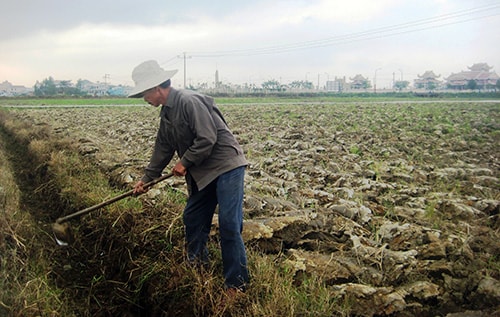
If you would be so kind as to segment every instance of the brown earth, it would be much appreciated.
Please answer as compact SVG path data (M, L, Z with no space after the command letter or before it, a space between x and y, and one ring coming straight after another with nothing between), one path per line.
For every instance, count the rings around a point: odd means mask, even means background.
M369 103L221 106L231 127L243 146L250 163L246 177L245 220L244 236L250 249L281 258L283 264L292 267L298 284L309 274L320 276L350 308L352 316L491 316L500 314L499 218L500 194L500 103ZM83 157L87 157L108 174L112 184L127 188L137 180L150 155L158 122L158 109L140 107L55 108L17 109L10 111L18 118L48 129L56 136L73 139ZM107 232L83 231L75 247L54 250L54 257L61 258L57 282L81 285L80 296L87 294L86 288L96 285L95 275L75 275L82 280L75 281L74 271L99 272L116 282L112 290L102 289L102 297L113 293L116 299L133 297L134 290L119 281L130 280L134 270L132 255L117 250L132 250L135 258L149 251L167 247L161 235L149 230L164 211L155 209L154 202L161 199L161 190L152 190L146 199L151 209L147 220L130 214ZM185 187L180 179L171 179L166 184L183 191ZM111 263L128 263L128 269L118 269ZM168 231L170 226L159 223L159 231ZM180 287L182 281L171 281L171 286ZM124 237L123 232L141 233ZM122 240L123 246L109 245ZM172 205L172 214L181 211ZM160 285L149 285L157 292ZM60 205L58 213L66 212ZM113 250L113 254L102 251Z

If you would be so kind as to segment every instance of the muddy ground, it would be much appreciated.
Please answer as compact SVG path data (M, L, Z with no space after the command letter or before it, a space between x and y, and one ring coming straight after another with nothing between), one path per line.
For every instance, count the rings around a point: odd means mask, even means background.
M292 267L298 283L304 274L318 275L335 290L336 296L352 302L351 315L374 316L408 316L417 314L424 316L487 316L500 314L499 218L500 192L500 103L490 102L360 103L273 105L225 105L221 107L232 129L244 148L250 164L246 176L245 223L244 235L248 246L265 254L283 256L283 262ZM108 175L113 184L127 188L139 178L151 152L158 123L158 110L146 106L124 107L27 108L10 110L18 118L49 129L55 136L73 139L81 155L89 158ZM183 192L183 180L171 179L167 183ZM154 200L159 191L151 191L148 199ZM88 254L94 253L90 245L83 246Z

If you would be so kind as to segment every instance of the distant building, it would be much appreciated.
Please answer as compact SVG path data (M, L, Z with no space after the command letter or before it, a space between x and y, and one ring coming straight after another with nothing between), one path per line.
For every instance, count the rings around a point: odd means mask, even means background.
M10 97L23 95L27 95L32 94L33 90L32 88L28 88L24 86L18 85L14 85L7 81L3 81L5 82L0 83L0 96Z
M128 95L130 89L127 88L130 88L122 85L118 85L120 86L110 86L107 92L109 96L124 96Z
M102 83L95 83L88 80L79 80L77 84L77 88L83 92L91 96L101 96L106 95L107 85L106 85Z
M361 75L362 74L358 74L351 78L349 79L351 80L350 85L349 83L351 89L354 90L366 89L370 88L370 81L366 78Z
M336 76L334 80L328 80L326 83L326 90L328 91L341 92L349 89L349 85L346 83L346 79L345 76L342 78L337 78Z
M219 88L221 86L221 82L219 80L219 73L217 69L215 72L215 88Z
M99 82L95 83L88 80L79 80L76 86L81 91L91 96L107 96L105 95L114 96L126 96L132 89L132 87L125 86L121 85L116 86L105 82Z
M438 88L442 85L442 81L438 79L441 75L437 75L432 71L426 71L423 75L418 75L417 74L418 78L414 80L414 87L418 89L433 90L437 89Z
M475 81L476 89L490 89L494 88L496 84L500 77L495 73L490 70L494 67L490 67L487 63L477 63L470 66L468 71L462 71L458 73L452 73L446 80L446 85L448 88L461 90L466 89L470 81Z

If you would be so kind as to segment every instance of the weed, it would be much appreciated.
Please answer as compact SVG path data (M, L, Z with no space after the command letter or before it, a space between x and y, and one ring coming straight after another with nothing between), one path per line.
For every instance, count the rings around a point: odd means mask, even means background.
M356 145L352 145L349 149L349 153L354 154L360 156L362 155L362 151L360 147Z
M442 221L441 216L438 210L437 211L437 206L439 203L439 201L435 199L431 199L433 200L428 200L425 207L425 216L432 224L432 228L438 230L440 229L441 223Z

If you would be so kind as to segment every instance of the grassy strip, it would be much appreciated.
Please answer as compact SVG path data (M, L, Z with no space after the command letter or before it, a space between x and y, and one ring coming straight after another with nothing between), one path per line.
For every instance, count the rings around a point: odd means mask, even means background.
M147 105L142 99L118 98L62 98L40 99L8 98L0 99L0 105L5 106L86 106L90 105L99 106L122 105ZM362 100L366 101L377 100L381 100L381 98L364 98L349 96L332 96L328 97L302 96L289 97L285 96L281 97L226 97L220 96L215 98L218 104L248 104L283 103L312 102L323 102L358 101ZM393 97L395 98L384 98L384 100L390 99L393 100L406 100L406 98Z
M56 106L73 105L120 105L141 104L142 100L126 98L0 98L0 105L9 106L27 105L27 106L50 105Z
M54 284L50 277L51 271L50 250L46 248L46 243L52 243L51 238L40 225L37 217L24 210L24 196L18 184L18 177L14 173L13 161L18 159L12 152L12 142L6 140L12 136L6 134L5 126L29 136L24 127L13 122L0 113L0 249L0 306L0 316L73 316L70 302L61 288Z
M224 94L216 94L212 95L219 104L289 103L304 102L349 102L362 101L366 102L375 101L391 101L426 100L433 101L441 99L463 100L500 99L500 92L485 92L481 93L473 92L449 93L440 93L433 95L426 96L426 94L415 95L411 92L396 93L396 92L374 94L370 92L350 93L316 92L309 92L307 93L271 93L249 94L232 95ZM27 97L17 98L5 98L0 98L0 105L7 106L28 105L26 106L49 105L55 106L80 105L126 105L145 104L142 99L118 97L114 98L102 98L98 97L78 98L55 97L53 98L31 98Z

